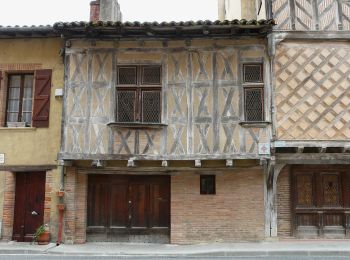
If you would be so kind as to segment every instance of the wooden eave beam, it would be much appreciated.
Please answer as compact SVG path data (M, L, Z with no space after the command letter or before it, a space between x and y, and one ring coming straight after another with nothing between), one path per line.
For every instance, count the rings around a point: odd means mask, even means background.
M348 153L286 153L284 154L276 154L275 156L276 162L280 163L291 164L350 164L350 154Z

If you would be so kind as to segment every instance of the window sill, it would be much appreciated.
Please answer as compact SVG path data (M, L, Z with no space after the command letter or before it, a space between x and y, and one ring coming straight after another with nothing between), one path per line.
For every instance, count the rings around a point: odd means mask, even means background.
M0 127L0 131L6 131L4 130L15 131L34 131L38 128L34 127Z
M166 125L168 124L156 123L131 123L113 122L106 124L111 127L125 128L134 129L150 129L148 128L155 129L160 129L168 126Z
M272 123L267 121L257 122L250 122L244 121L239 123L242 127L251 128L249 127L256 128L264 128L271 124Z

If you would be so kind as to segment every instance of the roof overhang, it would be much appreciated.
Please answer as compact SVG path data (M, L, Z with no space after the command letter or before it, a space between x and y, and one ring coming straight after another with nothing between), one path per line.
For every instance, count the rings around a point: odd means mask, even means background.
M274 20L252 20L248 21L244 20L220 21L199 21L195 22L191 21L183 22L164 22L160 23L156 22L151 23L147 22L142 23L138 22L104 22L100 21L96 22L60 22L56 23L52 26L48 25L32 26L10 26L6 27L0 26L0 39L23 38L39 38L58 37L73 38L124 39L143 38L156 39L160 38L167 39L210 38L231 38L244 36L265 37L268 33L272 32L272 28L275 24Z

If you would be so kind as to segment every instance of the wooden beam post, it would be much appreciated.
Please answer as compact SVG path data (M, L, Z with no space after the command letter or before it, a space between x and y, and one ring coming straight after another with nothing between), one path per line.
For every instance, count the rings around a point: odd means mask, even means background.
M267 160L264 164L265 176L265 186L266 184L265 193L265 237L277 237L277 184L278 176L285 164L278 164L273 160Z

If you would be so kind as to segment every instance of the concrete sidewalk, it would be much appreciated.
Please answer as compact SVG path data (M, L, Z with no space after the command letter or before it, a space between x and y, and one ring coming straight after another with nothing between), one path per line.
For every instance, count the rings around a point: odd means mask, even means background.
M292 255L325 256L350 256L350 241L346 240L324 240L320 241L304 240L291 240L289 241L246 243L216 243L208 244L186 245L152 244L106 243L88 243L81 245L67 245L63 244L58 246L51 244L44 246L34 245L27 243L18 243L14 242L4 243L0 243L0 254L41 254L64 255L93 255L97 256L108 255L125 256L129 255L134 256L219 256L261 256Z

